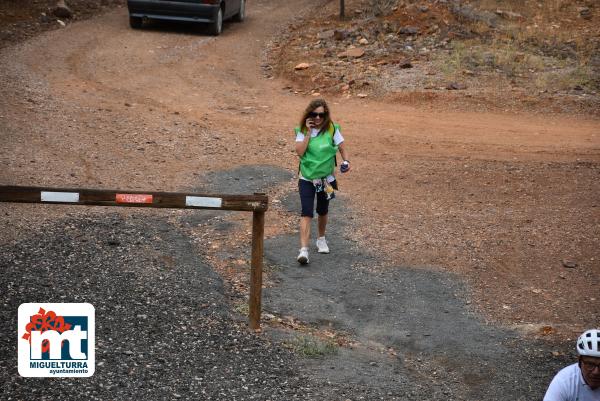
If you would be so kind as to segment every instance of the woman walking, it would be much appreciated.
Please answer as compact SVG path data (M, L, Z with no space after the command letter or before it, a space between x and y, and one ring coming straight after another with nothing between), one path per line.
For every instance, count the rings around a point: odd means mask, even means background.
M334 196L334 189L338 189L335 177L336 155L338 149L343 161L340 169L343 173L351 170L339 125L333 123L327 103L322 99L316 99L310 103L304 112L299 126L295 128L296 138L296 152L300 157L299 178L298 185L302 208L300 223L300 252L297 259L300 264L309 264L309 247L311 223L314 213L314 205L316 196L316 209L318 216L318 237L316 241L317 251L321 253L330 253L325 236L326 227L328 220L328 210L329 202Z

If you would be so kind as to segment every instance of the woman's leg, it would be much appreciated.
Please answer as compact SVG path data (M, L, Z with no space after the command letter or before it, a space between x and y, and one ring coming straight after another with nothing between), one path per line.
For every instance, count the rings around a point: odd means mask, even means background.
M318 216L318 229L319 237L325 237L326 226L328 221L328 211L329 201L325 192L320 192L316 194L317 204L316 209Z
M329 248L326 241L325 236L326 227L328 219L328 204L329 202L326 198L326 196L321 197L320 195L324 193L318 193L317 196L317 202L318 224L318 236L316 242L317 249L319 253L329 253Z
M324 237L325 235L326 227L328 219L328 215L326 214L324 215L318 215L318 229L319 237Z
M311 181L299 180L299 183L298 183L302 209L300 223L300 243L302 248L309 246L311 224L314 211L314 202L316 190Z
M310 236L310 232L312 217L302 216L300 222L300 240L301 246L302 248L307 247L309 247ZM319 223L320 221L320 215L319 217Z

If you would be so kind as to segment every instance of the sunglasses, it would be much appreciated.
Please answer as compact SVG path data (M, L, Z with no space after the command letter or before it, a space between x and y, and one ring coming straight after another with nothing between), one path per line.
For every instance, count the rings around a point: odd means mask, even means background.
M323 113L311 112L309 114L308 112L308 117L313 118L318 118L316 117L323 118L328 114L324 112Z
M597 368L600 370L600 361L599 363L595 363L590 361L584 360L581 361L581 362L583 366L584 367L591 371Z

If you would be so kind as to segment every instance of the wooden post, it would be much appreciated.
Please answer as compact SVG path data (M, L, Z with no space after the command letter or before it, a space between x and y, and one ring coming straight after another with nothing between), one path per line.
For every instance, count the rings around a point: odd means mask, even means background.
M250 328L255 330L260 329L261 309L262 277L264 242L264 225L265 215L264 211L253 211L252 238L252 245L250 285L249 310L249 320Z
M345 4L344 0L340 0L340 19L344 19L345 17Z

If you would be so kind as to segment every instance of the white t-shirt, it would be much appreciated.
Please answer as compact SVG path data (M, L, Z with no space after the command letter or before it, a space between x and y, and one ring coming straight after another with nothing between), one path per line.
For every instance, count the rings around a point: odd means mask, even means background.
M600 401L600 387L593 390L586 384L583 378L582 373L577 362L564 368L558 372L551 382L545 395L543 401Z
M344 138L338 128L336 128L334 134L333 139L334 145L338 146L340 143L344 142ZM298 132L296 136L296 142L301 142L305 139L305 135L301 132ZM319 129L311 128L310 130L311 138L316 137L319 133ZM332 182L336 179L334 175L330 175L326 178L328 182ZM299 178L306 181L311 181L306 179L300 174Z

